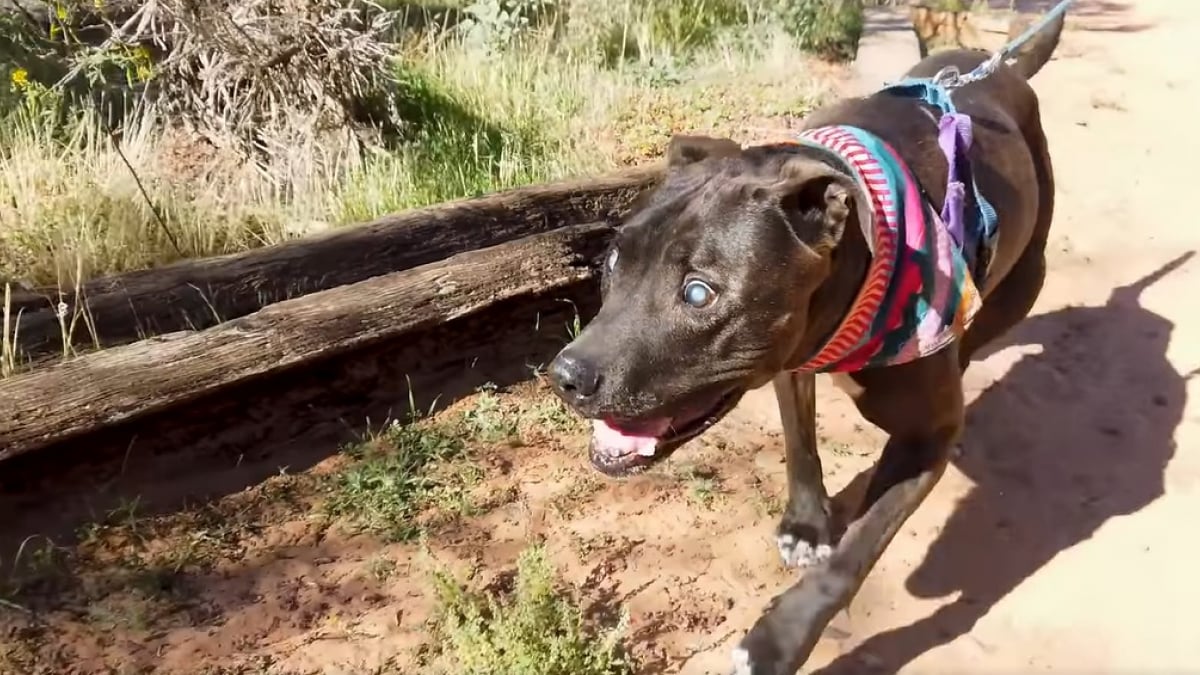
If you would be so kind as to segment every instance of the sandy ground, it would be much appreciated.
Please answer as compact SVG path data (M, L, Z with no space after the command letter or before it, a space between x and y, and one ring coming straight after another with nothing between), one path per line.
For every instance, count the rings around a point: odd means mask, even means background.
M1182 173L1200 145L1189 126L1200 107L1200 4L1169 0L1131 3L1080 2L1056 57L1035 79L1056 169L1059 196L1047 286L1033 316L968 372L969 424L963 455L886 553L848 611L837 616L808 665L824 675L867 673L1200 673L1200 584L1195 577L1195 522L1200 510L1200 430L1193 375L1200 371L1200 263L1185 256L1200 243ZM0 670L16 673L196 673L338 673L413 672L411 656L427 638L431 599L419 549L320 525L303 490L283 477L161 522L136 522L92 533L88 570L28 601L38 620L0 606ZM521 447L491 447L478 491L489 496L484 514L435 527L429 543L436 560L479 571L481 585L497 578L531 539L543 539L565 582L578 589L591 617L625 607L630 613L630 646L644 673L724 674L730 649L769 599L795 580L779 563L771 537L784 491L781 445L772 393L754 391L734 415L656 472L622 482L605 481L584 465L582 434L531 438ZM819 425L828 483L840 491L871 466L882 439L823 381ZM187 550L208 562L147 576L127 560L134 541L147 554ZM541 401L546 394L528 389L508 394L509 405Z

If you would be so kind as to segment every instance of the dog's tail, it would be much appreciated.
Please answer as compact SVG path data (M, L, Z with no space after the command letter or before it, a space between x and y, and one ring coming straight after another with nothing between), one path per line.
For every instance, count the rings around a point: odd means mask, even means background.
M1014 56L1016 62L1013 67L1027 80L1032 79L1051 58L1059 43L1064 28L1066 12L1062 12L1017 50ZM1010 23L1007 37L1010 41L1014 40L1024 32L1038 17L1029 15L1017 15Z

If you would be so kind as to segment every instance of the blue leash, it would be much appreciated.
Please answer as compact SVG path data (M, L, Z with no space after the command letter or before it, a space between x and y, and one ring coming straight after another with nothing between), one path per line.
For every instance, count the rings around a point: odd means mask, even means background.
M969 117L959 114L951 98L951 93L954 89L985 79L991 75L1027 42L1066 12L1075 0L1062 0L1038 21L967 74L961 74L955 65L944 68L931 78L908 78L886 86L883 91L894 91L908 97L916 98L941 111L943 117L953 117L958 133L954 151L946 151L951 173L947 193L947 203L942 210L944 221L955 208L960 217L950 219L961 223L965 221L972 226L963 232L952 231L976 276L976 282L981 288L990 262L990 255L996 241L998 216L994 208L983 195L974 180L966 154L971 142L971 125ZM970 187L973 209L963 209L968 184Z

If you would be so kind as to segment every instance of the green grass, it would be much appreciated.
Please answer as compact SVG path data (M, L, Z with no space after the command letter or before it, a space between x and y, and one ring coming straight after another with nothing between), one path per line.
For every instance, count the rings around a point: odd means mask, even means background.
M535 61L500 60L484 73L471 73L471 64L460 60L466 56L434 46L427 46L417 64L399 67L400 101L399 113L409 126L405 144L393 151L369 158L348 171L337 195L334 218L338 223L358 222L401 210L556 178L575 168L558 163L562 153L544 133L551 121L542 118L557 108L541 109L540 105L557 103L541 95L539 108L521 107L527 100L506 103L492 95L514 80L534 84L547 76Z
M411 423L393 423L376 437L347 449L351 464L330 477L325 511L331 516L343 519L353 530L377 535L388 541L410 541L422 531L417 516L431 504L445 485L436 472L439 467L463 456L468 447L459 433L429 421L415 421Z
M581 417L572 411L557 397L548 395L528 405L524 411L523 418L526 425L540 432L562 435L576 434L584 432L587 428L586 423Z
M620 642L625 630L624 618L614 626L599 630L590 629L585 623L581 609L570 599L557 591L554 571L541 547L535 545L523 552L517 562L515 586L507 598L474 593L443 570L434 573L435 587L440 604L436 633L445 671L463 675L623 675L634 672L634 665L621 654Z
M513 499L512 489L484 493L474 491L483 482L484 472L478 463L470 461L471 453L493 446L521 446L530 438L555 441L584 429L576 417L555 397L542 396L529 400L505 398L493 385L484 385L461 412L444 412L435 418L412 414L407 422L396 421L362 441L348 446L343 453L347 461L324 479L324 513L341 522L352 531L372 534L390 542L411 541L428 527L459 517L475 515Z
M367 565L366 573L368 577L378 582L384 582L391 578L396 572L398 567L397 561L384 555L378 555L370 560Z
M465 429L472 438L483 443L499 443L518 439L520 432L520 422L519 415L505 405L494 386L486 385L479 391L471 408L464 412L462 422Z
M338 132L315 136L310 142L272 151L270 178L239 158L169 128L157 111L142 108L126 118L116 146L94 108L71 106L26 84L15 93L2 81L8 107L0 112L0 280L66 288L98 275L156 266L181 258L240 251L417 206L565 176L594 173L656 156L671 133L700 129L737 135L751 118L783 114L802 115L820 98L824 85L807 74L806 49L835 55L837 42L854 31L852 2L801 0L654 0L632 3L574 0L562 4L570 18L519 29L496 19L469 34L454 30L410 34L398 49L395 86L399 104L391 114L401 136L375 150L365 150ZM483 30L485 40L467 39Z
M716 470L708 466L686 463L675 468L677 477L684 481L687 486L689 499L698 505L707 508L712 508L717 499L723 490L721 479Z
M194 574L209 571L219 561L239 558L247 536L255 527L256 513L206 504L165 516L142 515L138 499L124 501L81 528L71 545L60 545L46 537L31 537L21 544L11 560L0 561L0 606L32 612L64 609L77 615L81 621L100 631L145 632L185 611L193 594L188 581ZM277 504L287 499L287 495L274 492Z
M253 489L170 513L149 513L139 498L127 498L96 514L68 546L31 536L14 560L0 560L0 612L34 616L42 611L92 632L141 636L192 624L194 611L206 611L200 586L222 569L255 568L279 525L301 524L320 539L343 527L391 542L411 541L447 517L455 518L495 507L496 486L483 484L484 470L471 454L531 433L553 438L574 428L570 414L553 397L523 394L508 395L488 385L474 397L436 415L411 413L406 423L396 422L345 450L345 456L328 467L297 475L283 472ZM633 669L619 648L625 624L597 626L560 587L542 549L534 548L520 558L515 586L502 592L475 593L443 573L431 587L442 604L435 633L437 662L454 674L602 675L631 673ZM411 546L376 546L355 572L364 583L386 585L406 573ZM47 636L28 636L0 645L0 671L35 672L28 664L46 665L57 654ZM601 484L589 475L572 487L572 503L577 504ZM401 672L388 666L379 673ZM500 500L513 497L501 489Z

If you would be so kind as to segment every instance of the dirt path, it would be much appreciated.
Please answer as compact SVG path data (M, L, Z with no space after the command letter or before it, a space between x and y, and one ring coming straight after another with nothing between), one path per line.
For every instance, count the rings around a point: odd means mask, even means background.
M1036 79L1059 182L1050 276L1035 315L968 372L971 417L963 455L888 551L848 611L836 617L809 666L820 673L1200 672L1200 645L1192 609L1200 604L1195 526L1200 509L1200 425L1193 374L1200 371L1200 261L1180 258L1200 241L1182 178L1183 158L1200 157L1200 138L1188 128L1200 105L1200 4L1169 0L1123 4L1081 0L1055 59ZM0 673L176 672L305 674L422 672L412 658L429 635L430 586L417 545L352 534L321 523L305 490L344 461L335 458L297 477L286 476L163 520L135 518L131 509L110 512L83 537L86 565L21 599L42 612L36 622L0 606ZM644 673L724 674L730 648L770 599L794 579L778 562L771 536L783 495L783 463L773 396L757 391L718 430L649 475L618 483L603 481L582 461L582 432L532 433L520 447L492 446L479 483L454 503L486 504L478 515L437 527L429 544L436 560L480 571L479 584L494 583L531 539L542 539L565 582L580 589L591 616L622 606L629 611L632 650ZM828 481L839 490L870 466L882 440L822 381L820 436ZM527 389L500 396L501 404L541 415L546 394ZM482 414L505 424L493 398L475 397L443 415Z

